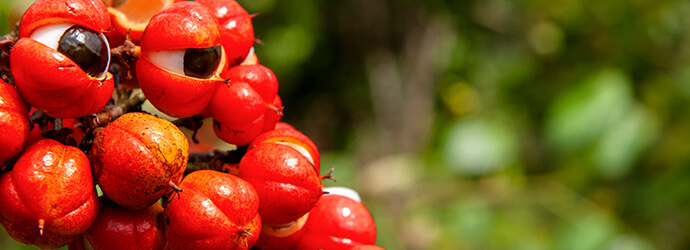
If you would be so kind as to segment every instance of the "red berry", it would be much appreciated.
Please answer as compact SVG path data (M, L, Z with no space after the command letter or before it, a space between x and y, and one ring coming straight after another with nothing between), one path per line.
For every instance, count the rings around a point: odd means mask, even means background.
M164 226L162 220L163 208L158 202L144 209L133 211L122 208L106 198L102 195L100 211L94 223L85 234L90 244L96 249L131 249L136 247L138 249L163 249L165 242Z
M4 135L0 143L0 167L1 169L6 161L18 154L23 148L27 142L29 133L29 121L27 116L28 108L26 104L14 86L6 83L0 79L0 134Z
M322 193L319 175L309 160L297 150L287 145L279 143L261 143L248 150L240 162L239 176L252 184L257 191L261 201L259 211L265 224L274 225L282 225L296 220L308 212L314 205Z
M189 145L186 137L175 125L166 120L142 113L127 113L114 121L96 135L89 156L94 169L94 177L105 195L123 207L129 209L136 210L145 208L156 202L160 198L173 192L182 179L187 162Z
M376 240L376 228L372 216L363 204L348 197L336 194L327 194L322 196L311 211L305 226L306 230L303 236L296 246L296 249L350 249L358 245L373 245Z
M50 139L42 139L27 147L11 170L0 178L0 213L0 221L10 236L23 244L32 245L41 248L59 248L74 240L87 230L95 219L98 212L98 198L92 179L91 170L88 159L82 151L72 146L66 146Z
M166 226L167 247L171 249L249 249L257 242L261 228L261 219L258 214L259 200L257 193L249 183L233 175L211 170L199 170L187 175L180 186L185 190L179 197L169 197L164 214Z

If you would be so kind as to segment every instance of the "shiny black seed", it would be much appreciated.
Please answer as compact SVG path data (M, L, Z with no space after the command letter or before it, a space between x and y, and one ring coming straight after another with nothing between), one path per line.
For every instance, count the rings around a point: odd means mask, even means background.
M72 26L64 32L59 41L57 50L70 58L84 71L91 76L98 77L105 71L108 64L108 59L109 49L103 37L98 33L81 26Z
M213 75L220 61L221 55L221 46L214 46L216 47L204 48L190 48L186 50L184 57L184 71L185 75L198 78L206 79Z

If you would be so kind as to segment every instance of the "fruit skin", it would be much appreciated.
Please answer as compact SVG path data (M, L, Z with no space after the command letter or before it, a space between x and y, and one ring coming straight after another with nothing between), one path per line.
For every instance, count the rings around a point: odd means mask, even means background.
M110 27L110 16L105 5L100 0L38 0L26 10L20 21L19 33L19 37L28 37L37 28L44 25L54 23L62 23L67 22L82 26L100 33L106 32Z
M252 65L240 65L232 67L222 72L221 77L228 80L230 83L239 82L247 82L253 90L262 97L265 103L272 103L278 92L279 86L278 80L274 72L268 67L258 64Z
M249 149L240 162L239 173L240 177L253 185L259 195L261 201L259 210L264 224L277 225L285 224L296 220L308 212L318 200L322 193L319 175L305 156L295 149L287 145L276 143L262 143L253 148Z
M99 207L98 197L92 180L91 169L86 155L76 147L62 145L56 141L49 139L42 139L28 146L17 161L12 170L0 178L0 213L0 222L11 237L22 244L33 245L40 248L59 248L78 238L95 220ZM41 236L39 229L39 223L41 219L46 222Z
M261 219L258 212L259 204L258 194L249 183L233 175L211 170L201 170L193 172L185 177L180 187L184 190L179 197L170 197L167 202L164 214L166 228L167 248L174 249L250 249L258 239L261 228Z
M135 211L124 209L118 206L104 196L100 197L101 205L99 213L94 223L85 234L90 244L96 249L164 249L165 241L164 225L162 219L162 215L164 210L160 203L156 203L144 209Z
M58 51L36 41L28 37L37 28L48 24L61 23L70 23L83 26L97 32L103 32L108 30L110 26L110 20L107 10L101 1L93 0L61 0L57 1L41 0L31 5L20 20L19 39L15 44L10 55L11 70L14 77L16 85L24 99L33 106L51 116L59 118L75 118L94 113L101 109L111 97L114 86L112 74L106 72L103 76L96 78L89 75L72 60Z
M221 41L225 50L229 68L242 63L249 54L255 40L252 21L252 17L239 3L234 0L195 0L208 7L219 22ZM184 0L176 0L177 3Z
M205 107L211 98L216 83L221 81L220 72L225 66L225 58L221 57L217 72L208 79L204 79L186 76L160 67L151 61L149 54L153 51L195 48L208 48L221 45L218 23L206 7L198 3L189 1L175 3L165 7L155 15L150 20L142 36L141 43L142 55L137 62L136 68L139 85L149 101L158 109L169 116L184 118L199 114Z
M0 143L0 168L4 166L5 162L19 153L27 143L30 124L27 116L29 109L16 88L0 79L0 134L4 135Z
M367 209L363 204L345 196L334 194L327 194L322 196L310 212L310 215L305 225L305 233L294 249L302 249L306 250L315 249L350 249L359 245L371 245L375 244L376 238L376 227L373 218Z
M135 112L125 114L117 119L101 131L96 134L89 156L93 167L94 177L105 195L118 204L127 209L136 210L143 209L154 203L164 195L170 194L174 190L169 183L179 184L182 179L187 162L189 145L186 137L175 125L168 121L148 114Z

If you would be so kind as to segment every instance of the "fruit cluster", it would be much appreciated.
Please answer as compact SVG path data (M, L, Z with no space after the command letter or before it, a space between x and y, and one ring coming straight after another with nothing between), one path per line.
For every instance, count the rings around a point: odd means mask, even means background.
M250 14L234 0L131 0L116 4L103 0L37 0L22 16L17 29L0 40L0 149L0 222L11 237L20 243L43 248L57 248L67 245L71 248L122 249L375 249L376 229L373 218L353 189L324 187L321 182L332 174L320 175L320 154L312 140L281 120L283 107L278 92L278 81L272 70L259 63L253 49L255 39ZM237 146L237 150L190 152L190 140L178 127L198 130L205 118L211 119L213 130L219 139ZM140 108L146 99L161 112L175 118L171 121L147 113Z

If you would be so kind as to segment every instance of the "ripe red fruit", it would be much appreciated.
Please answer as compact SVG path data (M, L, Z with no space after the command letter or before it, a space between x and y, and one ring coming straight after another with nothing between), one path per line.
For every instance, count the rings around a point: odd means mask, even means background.
M376 227L372 217L368 210L362 203L345 196L336 194L327 194L322 196L311 211L305 226L305 233L298 243L295 249L350 249L358 245L371 245L375 244L376 238Z
M279 143L261 143L247 151L246 155L240 160L239 176L253 185L257 191L261 201L259 211L265 224L274 225L282 225L296 220L308 212L314 205L322 193L319 175L313 165L302 153L290 146Z
M226 66L224 51L221 45L218 22L206 7L196 2L185 1L172 4L164 8L151 18L143 34L141 41L141 49L142 55L137 62L136 69L139 85L151 104L164 113L171 116L181 118L189 117L200 113L210 100L216 82L221 82L220 73Z
M90 244L96 249L163 249L165 242L164 224L162 220L163 208L159 203L155 203L145 209L134 211L121 208L103 196L100 199L101 205L99 213L94 223L85 234Z
M28 108L26 104L15 87L7 83L0 79L0 134L4 135L0 143L0 164L0 168L4 167L5 162L19 153L23 148L27 141L29 133L29 121L27 116Z
M42 139L28 146L17 161L12 170L0 178L0 222L11 237L23 244L32 245L41 248L59 248L74 240L87 230L96 218L99 204L97 194L92 179L91 170L88 159L82 151L75 147L63 145L51 139Z
M228 67L232 67L243 62L249 53L255 39L254 34L253 26L251 21L252 17L239 3L234 0L195 0L209 8L219 22L220 26L221 42L225 50L228 63ZM184 0L175 0L178 2Z
M261 228L261 219L258 214L259 200L257 193L249 183L233 175L211 170L199 170L187 175L180 186L185 190L180 197L170 197L166 205L164 214L166 226L167 247L171 249L249 249L257 242Z
M75 118L94 113L101 109L111 97L114 85L112 76L107 70L110 59L110 53L107 40L102 33L110 29L110 19L106 8L100 0L39 0L30 6L23 16L20 22L19 35L20 39L14 44L10 58L11 70L17 87L25 100L33 106L49 115L59 118Z
M186 137L175 125L166 120L143 113L127 113L114 121L95 136L89 156L94 169L94 178L106 196L126 209L138 210L148 207L164 195L170 194L182 179L187 162L189 145Z
M209 103L208 110L210 114L214 119L214 130L219 138L228 143L242 146L247 144L262 132L273 127L282 115L282 104L277 96L278 82L273 72L263 65L238 65L223 72L222 77L227 78L227 82L218 83L215 89L215 93ZM274 103L281 107L275 107Z

